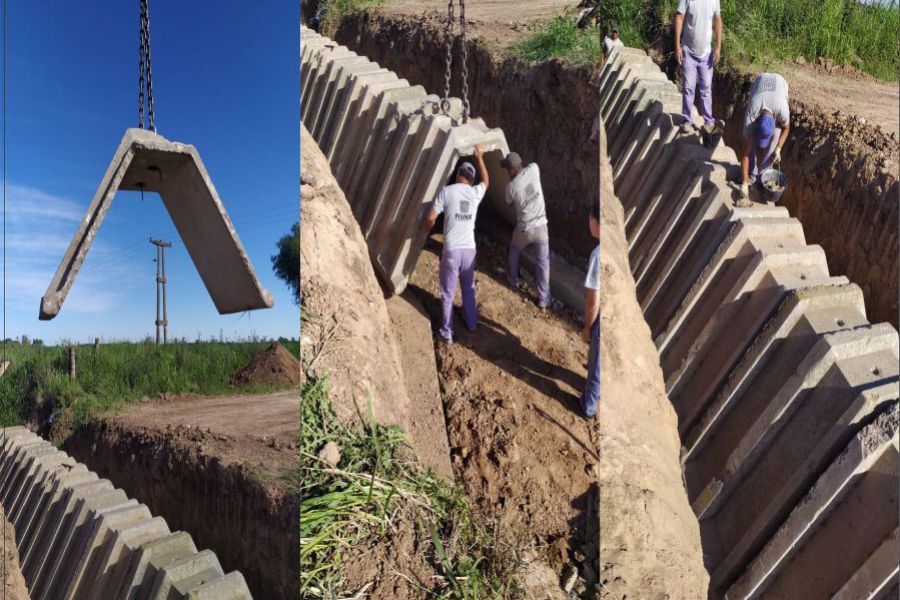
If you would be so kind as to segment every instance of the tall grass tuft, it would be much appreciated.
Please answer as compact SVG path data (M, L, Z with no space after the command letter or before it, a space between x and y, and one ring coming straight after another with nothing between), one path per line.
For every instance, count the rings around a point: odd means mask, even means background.
M762 64L775 60L790 60L800 56L811 62L821 57L837 64L851 66L884 80L896 81L898 77L898 31L900 27L900 13L897 0L862 3L857 0L720 0L724 25L723 60L735 66ZM672 24L677 4L674 0L610 0L603 4L603 22L617 21L620 25L620 34L627 46L647 47L663 35L672 36Z
M370 412L359 406L359 424L350 426L338 421L328 395L327 379L320 379L307 385L302 392L300 454L300 471L293 477L300 492L300 540L301 598L338 598L359 591L344 589L343 559L356 546L370 547L399 527L412 527L423 546L431 539L432 548L420 557L440 575L434 582L409 582L428 598L466 600L515 598L519 589L512 574L512 560L506 555L502 560L494 537L472 523L469 509L459 489L421 467L415 458L400 458L407 439L399 428L376 425ZM318 454L328 442L335 442L340 448L340 462L333 466L318 459Z
M600 55L600 42L595 29L591 27L581 29L577 28L574 17L568 12L531 25L531 32L529 36L513 44L510 48L512 54L530 62L539 62L555 58L565 58L577 64L593 64Z

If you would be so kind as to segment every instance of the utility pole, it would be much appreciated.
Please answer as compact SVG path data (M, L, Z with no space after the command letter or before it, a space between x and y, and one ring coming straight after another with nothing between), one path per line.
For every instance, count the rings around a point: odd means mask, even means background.
M166 242L150 238L149 242L157 247L157 257L155 261L157 263L156 290L156 297L157 301L156 306L156 344L159 345L160 341L160 328L162 325L162 332L163 344L167 344L167 326L166 295L166 285L165 266L164 249L172 246L171 242ZM162 318L160 318L160 307L162 307ZM160 306L160 295L162 298L162 303Z

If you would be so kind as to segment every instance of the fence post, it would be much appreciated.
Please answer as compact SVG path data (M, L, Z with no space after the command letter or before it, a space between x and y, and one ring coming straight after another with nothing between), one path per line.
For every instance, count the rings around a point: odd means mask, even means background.
M68 351L70 378L71 380L75 380L77 375L76 366L76 353L75 346L69 346Z

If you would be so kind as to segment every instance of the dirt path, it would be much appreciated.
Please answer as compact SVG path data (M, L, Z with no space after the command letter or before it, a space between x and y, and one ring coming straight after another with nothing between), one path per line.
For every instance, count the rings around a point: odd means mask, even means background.
M466 4L467 35L472 38L478 38L486 43L506 44L526 34L530 22L562 13L569 7L575 8L579 2L570 0L482 0L477 2L470 2ZM445 19L447 12L447 3L442 0L392 0L389 4L378 10L381 14L406 18Z
M819 107L826 115L839 111L846 115L855 115L863 118L871 124L879 126L889 135L900 136L900 88L896 82L885 82L861 73L828 72L827 68L817 65L805 65L794 63L784 63L775 69L784 75L789 85L790 98Z
M109 418L107 422L132 430L146 429L170 432L174 436L194 443L202 453L216 456L223 462L234 463L272 476L274 484L279 485L277 477L300 464L295 448L300 434L299 420L300 396L299 391L287 390L273 393L211 397L180 396L170 400L151 400L137 404L132 410Z
M455 474L484 517L501 519L503 529L514 534L520 543L543 550L543 558L556 569L569 561L568 550L578 550L594 560L598 546L596 474L598 421L587 421L575 412L584 381L587 347L581 340L572 314L541 313L526 295L505 284L506 247L480 236L476 282L480 328L471 334L460 323L453 346L437 345L438 370L448 421L448 434ZM440 306L437 278L441 236L436 235L428 242L413 275L411 287L431 317L432 323L439 323Z

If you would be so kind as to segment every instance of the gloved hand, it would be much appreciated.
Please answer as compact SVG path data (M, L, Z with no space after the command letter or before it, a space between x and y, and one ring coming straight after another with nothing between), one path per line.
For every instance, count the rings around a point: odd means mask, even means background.
M745 200L749 198L749 184L744 182L741 186L741 198Z
M781 161L781 148L777 146L774 155L774 160L773 165L776 166L780 165Z

